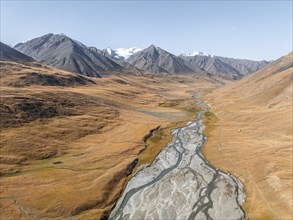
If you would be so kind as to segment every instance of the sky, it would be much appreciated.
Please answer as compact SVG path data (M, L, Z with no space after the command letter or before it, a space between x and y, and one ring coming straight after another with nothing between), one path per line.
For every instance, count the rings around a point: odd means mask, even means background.
M243 58L257 60L274 60L286 54L292 50L292 1L191 1L93 1L24 1L15 1L1 0L1 42L12 45L38 37L48 33L63 33L70 37L79 41L88 46L94 46L100 49L110 47L115 49L122 47L126 48L133 47L145 48L152 44L177 55L184 52L203 51L216 55L237 58Z

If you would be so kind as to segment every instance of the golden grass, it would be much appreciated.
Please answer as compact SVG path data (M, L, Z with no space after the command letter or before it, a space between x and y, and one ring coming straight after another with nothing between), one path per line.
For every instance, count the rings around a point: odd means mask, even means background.
M204 120L207 125L207 129L205 132L209 137L203 149L204 155L213 165L233 174L237 176L244 184L246 194L247 198L244 204L247 219L291 219L293 202L292 193L292 171L293 164L292 133L292 67L288 69L275 73L283 64L287 64L292 61L292 53L276 64L272 64L234 84L224 88L216 90L205 96L205 101L211 106L210 110L216 114L218 120L210 127L208 120Z

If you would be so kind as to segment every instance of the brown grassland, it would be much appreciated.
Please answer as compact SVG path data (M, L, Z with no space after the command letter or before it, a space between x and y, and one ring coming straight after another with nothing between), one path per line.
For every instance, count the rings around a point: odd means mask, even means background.
M70 73L45 66L8 63L1 62L1 149L0 153L1 169L1 183L0 200L1 218L8 219L26 219L35 218L58 219L68 218L77 219L96 219L106 215L121 191L127 178L137 163L136 169L139 165L150 162L164 145L172 139L169 132L180 121L185 121L194 117L195 108L194 103L189 92L201 88L215 86L206 80L187 76L177 78L166 76L110 76L100 79L80 77ZM151 130L161 125L156 135L147 141L148 149L143 139ZM50 86L57 82L58 86Z

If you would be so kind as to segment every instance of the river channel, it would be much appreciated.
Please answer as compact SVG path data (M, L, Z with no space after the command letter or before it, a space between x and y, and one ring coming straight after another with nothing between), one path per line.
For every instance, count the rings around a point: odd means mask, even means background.
M172 130L173 140L165 147L160 152L152 163L139 170L129 181L111 213L109 218L114 220L123 219L214 219L245 219L245 214L241 206L244 201L245 196L242 183L235 177L209 165L200 152L206 138L203 134L204 127L202 116L209 108L194 95L195 102L202 108L197 112L196 121L190 121L183 127Z

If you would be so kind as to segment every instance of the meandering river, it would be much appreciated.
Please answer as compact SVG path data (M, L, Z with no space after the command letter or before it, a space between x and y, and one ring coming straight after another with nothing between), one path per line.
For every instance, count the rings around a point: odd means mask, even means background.
M208 110L207 106L196 97L195 102L203 108L198 112L196 121L188 122L186 126L172 130L173 140L166 147L162 149L151 164L143 168L134 175L127 184L115 207L110 215L110 219L116 220L121 219L244 219L245 214L241 207L245 196L241 182L236 178L209 165L202 155L200 151L206 139L203 133L204 126L202 116Z

